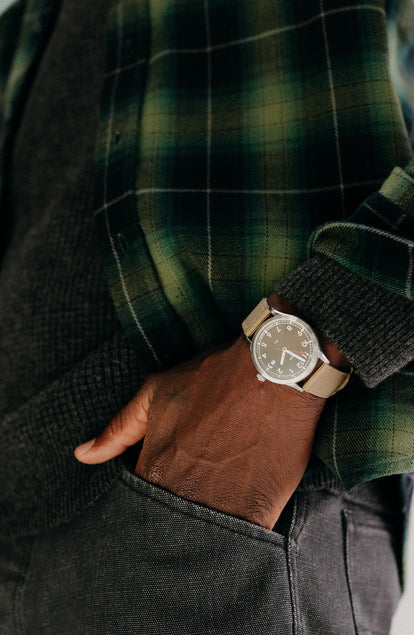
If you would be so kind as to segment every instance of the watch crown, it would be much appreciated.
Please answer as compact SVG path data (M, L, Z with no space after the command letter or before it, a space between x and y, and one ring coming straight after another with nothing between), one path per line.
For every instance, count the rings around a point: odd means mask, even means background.
M259 381L264 382L266 381L266 378L265 378L259 373L258 372L256 376Z

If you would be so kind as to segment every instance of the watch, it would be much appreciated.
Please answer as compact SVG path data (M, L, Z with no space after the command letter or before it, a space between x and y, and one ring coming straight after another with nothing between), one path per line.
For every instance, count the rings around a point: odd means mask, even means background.
M271 382L281 384L325 398L329 397L345 387L349 380L352 369L346 373L333 367L321 349L316 335L311 326L302 319L294 315L283 313L270 306L264 297L242 323L243 332L249 342L253 363L257 371L257 378L263 382L267 380Z

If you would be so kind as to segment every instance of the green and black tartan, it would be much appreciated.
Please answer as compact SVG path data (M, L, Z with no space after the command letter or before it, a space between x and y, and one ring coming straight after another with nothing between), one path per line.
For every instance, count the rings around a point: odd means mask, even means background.
M109 18L107 72L102 97L101 121L96 144L95 217L111 294L121 323L150 373L238 335L241 321L260 299L314 253L319 253L400 296L413 299L414 180L411 159L409 141L401 109L390 75L385 4L383 0L341 2L337 0L191 0L116 0ZM402 368L373 389L356 379L326 406L315 439L315 452L349 486L377 476L414 470L414 427L413 370ZM402 0L391 7L388 26L392 53L406 53L408 44L393 41L403 30L394 28L413 5ZM7 73L8 63L0 61L4 113L22 84L22 76ZM27 69L31 48L20 40L25 54L15 52L14 69ZM379 216L405 211L404 232L392 229L396 219ZM56 3L30 0L30 11ZM409 117L409 99L403 100L405 117ZM378 196L390 204L377 209Z

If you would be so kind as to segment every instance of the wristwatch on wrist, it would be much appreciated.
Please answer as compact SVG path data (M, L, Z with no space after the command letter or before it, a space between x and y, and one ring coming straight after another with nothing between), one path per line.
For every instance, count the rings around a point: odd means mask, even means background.
M325 398L334 394L347 385L352 370L343 372L333 367L321 349L316 335L312 328L303 320L297 316L281 312L270 306L264 297L242 323L242 329L250 344L250 349L254 365L258 371L257 378L263 382L267 380L271 382L281 384Z

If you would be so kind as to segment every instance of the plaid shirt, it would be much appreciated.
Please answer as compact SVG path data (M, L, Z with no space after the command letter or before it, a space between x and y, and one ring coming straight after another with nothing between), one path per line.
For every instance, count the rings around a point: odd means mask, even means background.
M314 253L322 254L382 287L411 300L413 296L414 174L407 128L411 127L410 32L400 26L413 16L413 2L401 0L386 11L384 0L365 2L329 0L254 1L209 0L195 2L115 0L109 18L106 79L103 87L100 126L97 132L94 213L110 290L120 321L150 373L238 335L241 320L263 296ZM314 447L316 454L349 486L377 476L414 470L414 432L413 365L403 367L372 389L354 377L346 390L329 400L320 421ZM59 6L51 0L21 0L4 12L0 25L1 180L7 186L7 161L24 100Z

